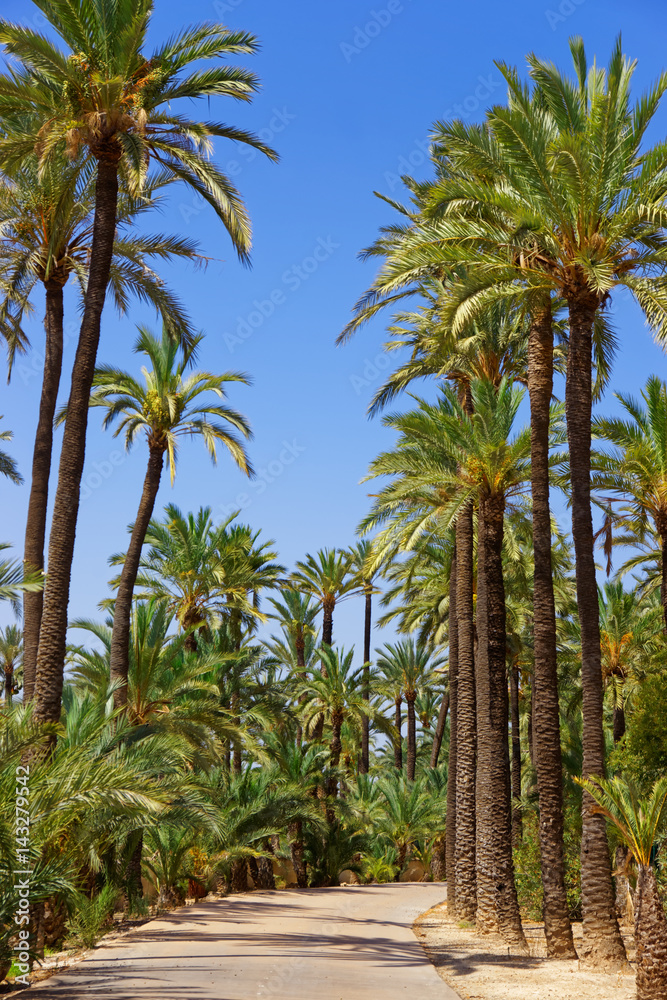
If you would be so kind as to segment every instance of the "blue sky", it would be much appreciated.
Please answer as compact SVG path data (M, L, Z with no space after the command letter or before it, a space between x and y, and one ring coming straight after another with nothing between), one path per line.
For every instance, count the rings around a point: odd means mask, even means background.
M241 369L251 374L254 386L233 388L230 401L248 416L256 433L250 456L261 477L250 486L223 455L217 468L212 467L200 442L184 442L175 488L164 478L158 505L173 501L186 510L209 504L217 517L243 506L242 518L276 541L282 561L290 566L307 551L353 543L356 525L368 508L367 488L358 484L370 460L390 443L389 431L364 416L368 401L382 378L384 320L375 321L341 349L333 344L360 293L372 279L375 265L357 261L357 252L373 240L380 225L394 220L391 208L373 196L374 189L400 198L400 173L427 174L425 148L431 122L444 117L481 118L487 104L503 100L504 90L494 59L523 66L527 51L569 66L568 36L583 34L589 54L605 63L617 32L622 30L625 51L638 59L637 95L663 70L667 41L664 8L656 2L627 3L593 0L444 3L434 0L279 4L265 0L193 0L188 4L157 0L152 36L157 40L180 29L185 21L219 20L258 35L262 52L245 62L262 78L262 91L250 107L219 100L192 110L260 132L281 154L280 165L219 143L215 160L232 174L250 208L254 225L253 268L246 271L235 259L225 232L209 211L183 189L175 189L152 226L196 238L211 261L205 272L179 266L163 273L185 302L196 325L207 333L199 364L211 370ZM92 412L70 604L70 617L98 615L97 603L108 594L108 555L123 548L139 498L147 454L141 443L128 456ZM27 326L34 349L18 362L11 385L2 389L3 426L16 434L10 449L28 479L40 384L43 302L37 297L34 317ZM637 392L650 373L667 374L664 354L652 343L639 312L621 294L612 305L621 343L612 389ZM104 318L99 360L139 370L131 350L137 322L156 322L142 307L121 320L109 305ZM0 482L4 512L2 537L21 550L28 490ZM335 639L360 647L361 601L349 601L335 616ZM76 341L78 307L73 294L67 301L68 342L64 363L69 373ZM26 0L13 0L11 19L34 23L36 9ZM653 139L667 134L667 104L658 117ZM66 400L68 373L60 395Z

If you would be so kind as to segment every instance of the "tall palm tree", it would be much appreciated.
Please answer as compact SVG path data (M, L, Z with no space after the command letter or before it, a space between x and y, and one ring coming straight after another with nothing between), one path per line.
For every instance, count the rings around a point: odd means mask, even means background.
M364 597L364 638L363 653L364 661L363 684L363 696L367 702L370 698L371 651L372 617L372 599L377 590L375 586L375 579L384 571L384 567L376 560L372 544L369 540L363 539L350 549L352 556L352 565L357 574L359 587ZM361 773L368 773L370 764L369 752L370 736L369 718L365 715L362 721L362 738L360 767Z
M393 644L388 643L376 651L378 669L388 677L400 679L400 689L407 705L407 760L406 775L408 781L414 781L417 755L415 702L420 689L428 685L432 677L432 671L442 662L442 658L433 658L428 650L417 645L414 640L406 639Z
M469 417L451 390L444 400L447 407L441 417L444 447L449 447L456 464L460 485L451 501L461 509L475 500L478 511L477 584L476 618L478 649L475 665L477 720L477 771L476 794L477 828L476 862L477 872L477 926L485 932L499 930L516 947L527 952L518 909L511 850L511 806L509 796L509 782L506 606L502 554L506 505L525 490L529 474L530 436L527 430L509 440L522 395L504 378L498 387L485 380L471 383L472 413Z
M304 560L296 562L296 569L290 579L290 585L304 593L312 595L319 602L323 612L322 643L326 646L332 646L333 624L333 614L337 603L359 592L359 584L352 571L352 555L346 550L324 549L319 551L315 555L307 554Z
M141 431L145 431L148 448L148 465L138 510L116 592L110 667L112 682L116 683L114 702L118 709L126 704L129 661L130 619L134 589L147 530L152 517L166 454L172 486L175 478L179 439L201 437L213 462L217 461L216 443L222 443L240 468L250 476L252 472L244 448L235 431L248 438L251 430L242 415L223 403L225 396L223 387L230 382L248 383L247 376L229 371L218 376L206 371L189 371L195 363L202 334L180 349L178 343L165 328L160 341L146 329L141 329L133 350L149 359L151 369L142 368L145 385L137 381L134 376L110 366L98 368L95 374L90 406L105 408L104 428L119 420L114 436L124 433L126 449L130 448Z
M92 236L92 219L95 201L94 178L90 168L78 161L72 163L63 155L39 167L36 156L27 159L11 176L0 179L0 223L3 237L0 249L0 273L5 284L0 305L0 322L8 339L10 374L17 349L24 350L21 323L37 285L45 292L45 332L44 359L38 421L34 445L24 549L25 565L39 571L43 569L50 471L52 459L53 426L62 368L64 311L64 290L72 274L84 296ZM131 224L153 204L164 179L157 176L146 187L140 200L121 191L110 275L110 291L120 312L126 311L130 292L152 303L170 324L189 324L180 303L148 265L149 260L174 257L197 258L192 240L164 235L140 235ZM39 592L23 596L25 702L33 696L43 595Z
M461 122L443 126L438 137L463 162L501 179L499 184L463 182L448 194L455 203L462 194L471 208L463 239L460 221L441 215L427 239L438 239L440 266L467 266L474 256L475 280L460 297L462 316L467 323L477 304L486 305L494 289L515 294L517 280L528 302L553 291L566 302L569 315L566 410L572 481L572 510L579 614L582 625L582 669L584 689L584 771L587 776L604 774L601 660L590 498L591 407L593 334L599 312L615 287L624 286L635 296L652 326L662 334L666 312L662 275L665 262L661 212L667 145L656 145L647 156L641 145L667 84L665 75L633 109L629 96L633 67L617 42L606 71L588 67L582 39L570 41L576 79L568 80L551 65L531 56L529 62L536 93L535 100L513 70L502 68L510 88L510 107L493 109L484 127L465 127ZM585 808L582 852L584 930L583 959L592 964L623 965L625 954L616 919L604 822ZM568 938L561 912L562 940Z
M654 786L648 798L641 798L636 788L617 777L611 780L597 779L582 782L595 802L593 809L611 823L622 841L630 851L638 869L635 903L635 938L637 962L636 984L638 1000L660 1000L667 992L667 921L659 891L653 862L654 846L664 831L667 818L667 778L663 777Z
M593 457L593 487L603 490L622 502L619 518L632 521L634 530L645 528L651 521L660 540L661 552L661 599L667 631L667 385L656 376L650 376L642 393L643 403L626 394L615 393L628 418L597 418L593 424L595 436L613 445L611 452L597 451Z
M394 739L393 743L394 759L394 766L400 773L403 769L403 741L402 730L403 718L402 714L403 696L403 678L393 661L387 661L381 669L376 683L379 695L394 705Z
M23 638L21 630L17 625L9 625L4 628L0 628L0 672L3 678L4 694L4 707L7 708L11 706L13 694L18 690L17 683L17 671L21 668L23 655Z
M5 137L0 145L0 158L9 169L37 151L42 163L65 148L70 155L85 157L94 163L96 190L89 272L65 426L49 547L49 572L40 631L36 717L46 722L59 720L65 654L68 598L85 448L89 397L95 368L103 307L110 275L117 218L119 175L124 175L131 190L139 196L153 160L175 180L185 182L211 205L225 226L242 260L247 260L250 243L249 223L240 196L228 179L208 161L213 137L239 140L273 155L258 139L239 129L215 123L191 121L171 108L180 100L220 95L248 101L258 85L255 76L242 70L225 66L193 71L194 61L256 51L255 38L211 23L184 30L149 55L144 50L153 7L152 0L73 0L35 0L65 49L36 31L4 21L0 23L0 40L19 65L19 71L0 79L0 115L18 115L29 109L34 117L22 136Z

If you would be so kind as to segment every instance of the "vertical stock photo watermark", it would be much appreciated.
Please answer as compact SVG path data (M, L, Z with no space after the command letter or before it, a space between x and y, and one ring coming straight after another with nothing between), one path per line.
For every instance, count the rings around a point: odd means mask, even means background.
M30 888L32 872L30 865L30 765L19 765L16 769L15 798L15 844L16 866L11 874L15 897L17 901L14 916L14 922L17 928L16 939L12 949L12 958L18 969L18 974L15 978L15 983L29 986L28 976L30 969L29 932L30 918Z

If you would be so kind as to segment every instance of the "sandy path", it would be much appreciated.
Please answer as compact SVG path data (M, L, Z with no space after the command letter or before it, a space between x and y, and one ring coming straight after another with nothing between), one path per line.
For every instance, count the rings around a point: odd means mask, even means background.
M38 1000L82 1000L89 997L131 1000L254 1000L261 997L279 1000L354 1000L380 997L384 1000L459 1000L456 994L440 979L411 930L417 916L440 902L445 894L444 886L424 882L328 889L253 893L182 909L147 924L130 933L121 944L101 944L84 962L28 991Z

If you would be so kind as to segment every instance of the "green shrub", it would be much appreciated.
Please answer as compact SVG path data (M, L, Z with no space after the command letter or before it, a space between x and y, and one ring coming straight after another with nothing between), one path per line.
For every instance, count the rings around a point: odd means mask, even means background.
M67 942L70 947L79 948L92 948L113 924L113 914L119 895L118 890L111 886L107 885L96 895L91 898L82 893L77 893L73 901L73 911L67 925Z

